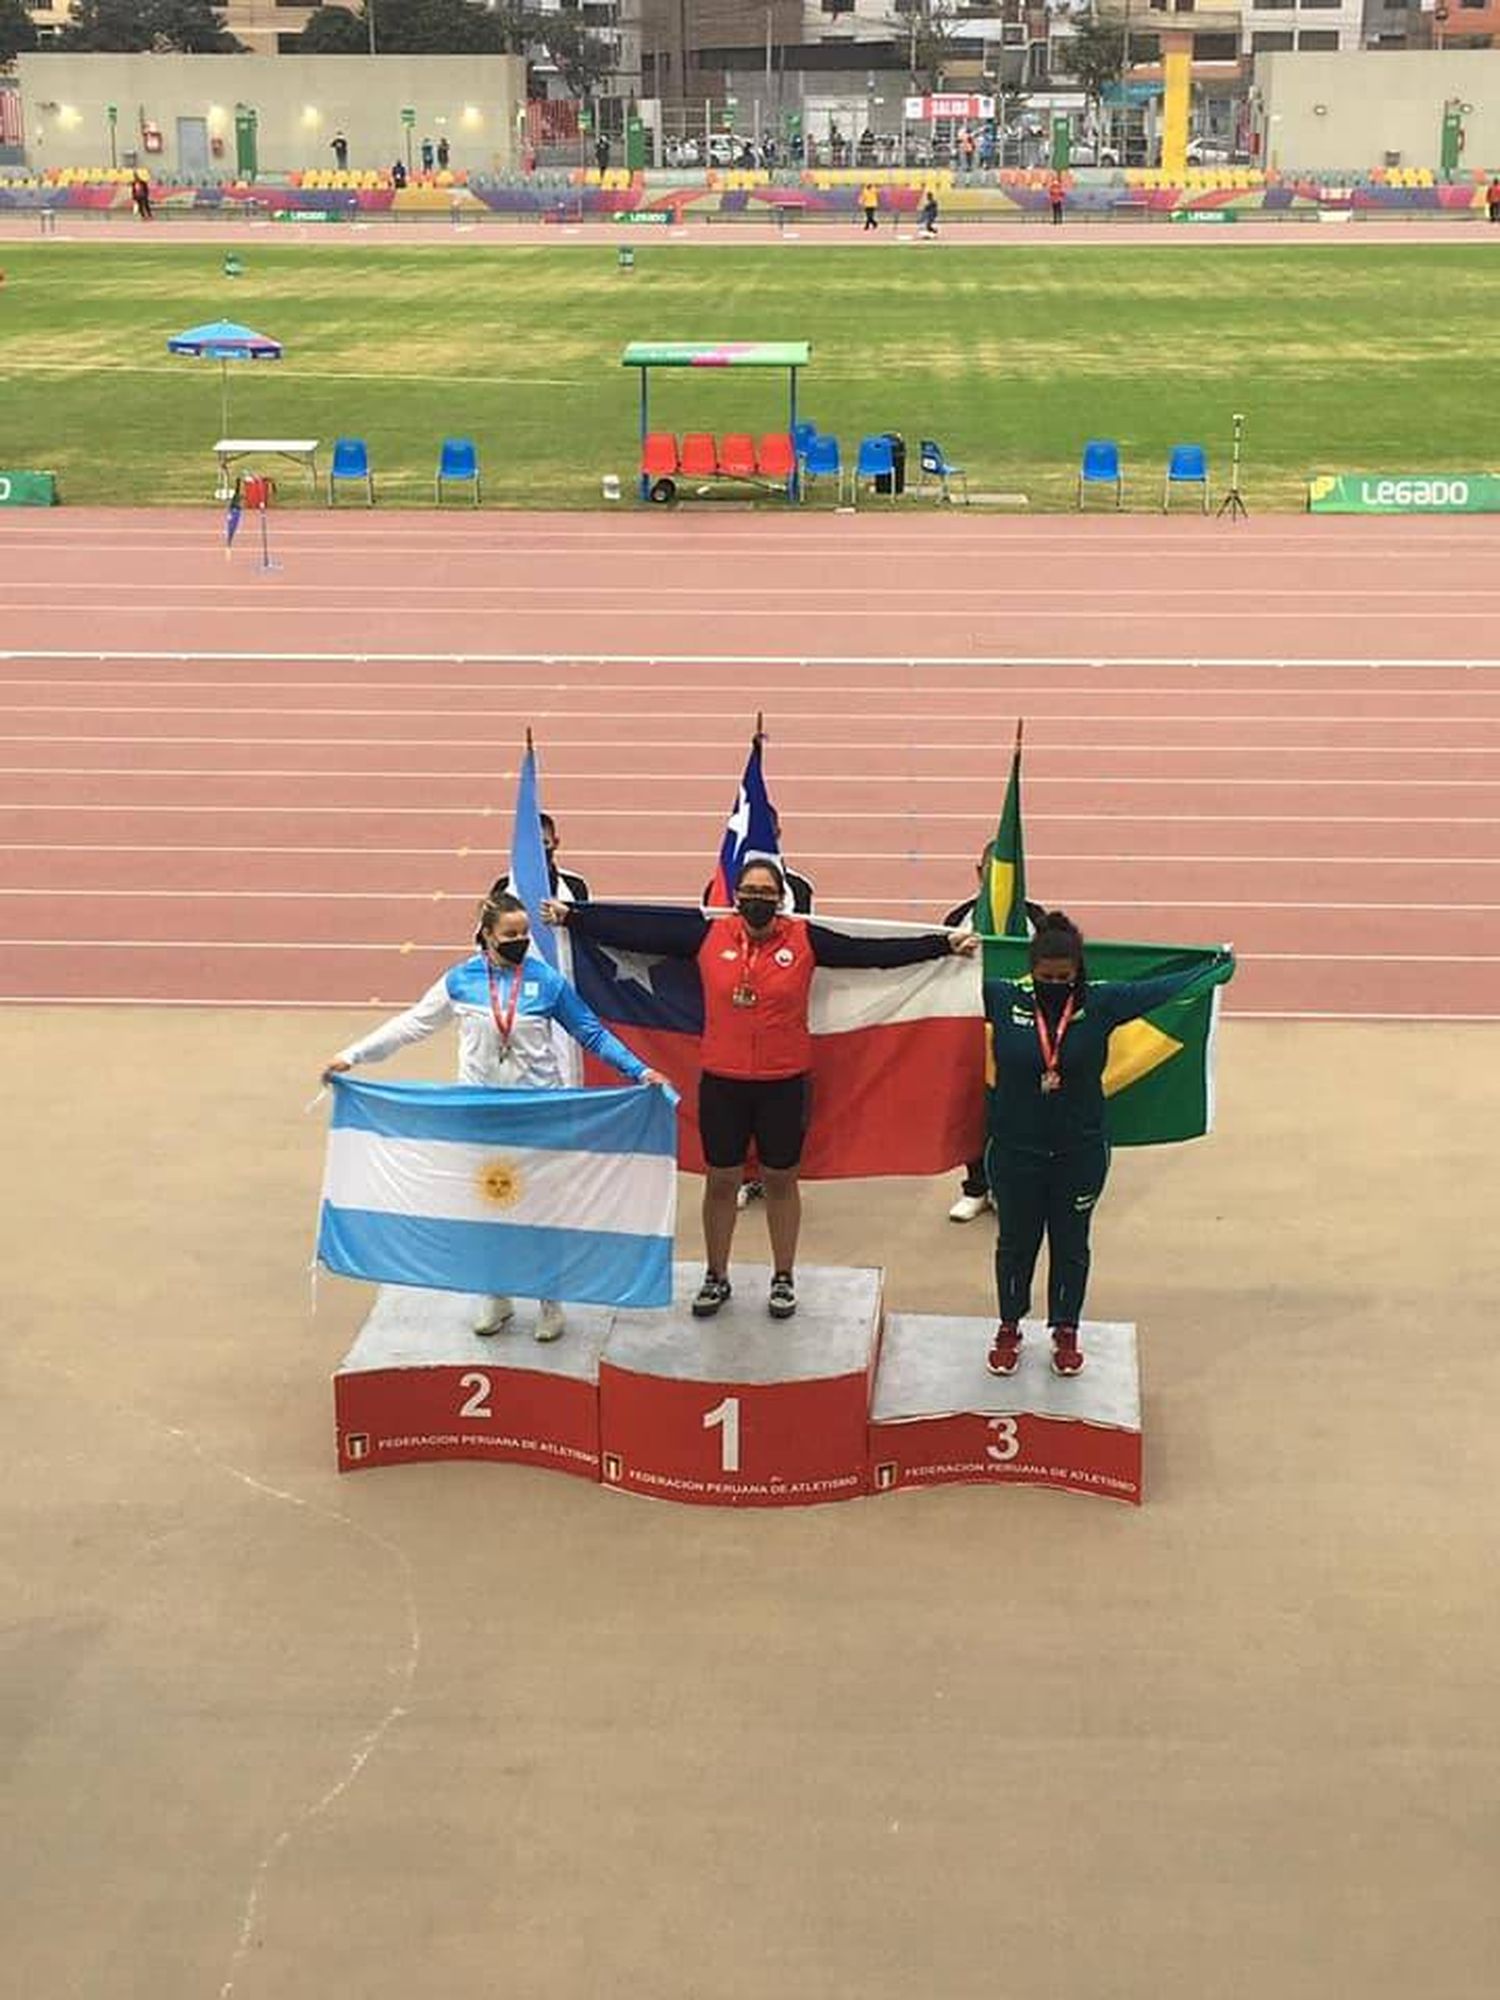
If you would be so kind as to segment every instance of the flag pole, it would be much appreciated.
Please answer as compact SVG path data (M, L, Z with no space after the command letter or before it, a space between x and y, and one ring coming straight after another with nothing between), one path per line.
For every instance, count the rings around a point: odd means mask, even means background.
M753 742L758 745L764 740L764 722L763 711L757 710Z
M1018 717L1016 725L1014 752L1017 757L1021 754L1024 728L1024 718Z
M533 733L531 728L528 724L525 731L525 747L528 755L534 754L534 750Z

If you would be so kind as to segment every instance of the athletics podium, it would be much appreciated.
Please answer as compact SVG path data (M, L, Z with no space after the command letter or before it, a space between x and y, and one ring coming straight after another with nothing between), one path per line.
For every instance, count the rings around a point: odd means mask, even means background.
M1124 1323L1085 1323L1080 1335L1089 1362L1081 1375L1064 1381L1050 1374L1047 1329L1028 1322L1020 1367L1012 1378L993 1379L984 1367L993 1321L885 1312L882 1270L807 1266L798 1270L798 1314L781 1323L766 1314L769 1267L734 1266L734 1295L714 1319L698 1322L689 1311L701 1268L678 1264L672 1305L656 1312L570 1307L564 1339L543 1345L531 1338L536 1302L518 1301L511 1331L481 1339L471 1331L481 1302L465 1295L384 1287L334 1381L338 1466L343 1472L422 1460L480 1458L549 1467L631 1493L713 1507L807 1505L951 1483L1040 1484L1141 1503L1141 1421L1135 1328Z

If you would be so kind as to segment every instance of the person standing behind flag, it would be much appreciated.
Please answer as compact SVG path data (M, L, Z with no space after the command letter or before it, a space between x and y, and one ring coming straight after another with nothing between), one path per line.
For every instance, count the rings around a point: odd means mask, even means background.
M590 899L590 888L586 878L560 869L556 858L560 848L555 821L551 813L541 812L539 818L550 895L560 900L586 904ZM497 879L489 892L491 897L511 893L512 883L510 872L506 872Z
M1000 1322L986 1363L992 1375L1010 1376L1018 1365L1022 1341L1020 1323L1029 1309L1035 1267L1044 1235L1049 1247L1048 1318L1053 1340L1052 1370L1060 1376L1075 1376L1085 1364L1078 1338L1090 1265L1089 1228L1108 1173L1110 1153L1103 1081L1112 1030L1190 992L1231 978L1235 960L1228 950L1214 954L1207 968L1153 978L1091 985L1087 979L1083 936L1064 912L1045 911L1028 944L1029 979L984 982L984 1006L992 1040L994 1077L990 1094L985 1168L1000 1226L995 1261Z
M531 951L530 925L524 904L515 896L503 895L486 900L480 910L474 939L479 951L443 975L416 1004L342 1050L323 1070L323 1081L362 1063L379 1062L456 1020L459 1030L458 1081L496 1088L546 1089L563 1087L563 1078L553 1040L552 1023L558 1022L586 1049L636 1083L661 1086L667 1080L633 1054L598 1019L559 973ZM486 1337L501 1332L514 1316L511 1298L491 1297L473 1331ZM555 1341L566 1329L561 1303L542 1299L536 1329L538 1341Z
M967 1223L977 1219L993 1206L985 1168L984 1156L982 1150L978 1157L966 1163L960 1192L948 1211L948 1219L957 1223ZM975 896L948 911L942 919L943 929L969 931L979 929L976 913L993 850L992 842L975 867L982 888ZM1045 914L1041 907L1028 901L1023 904L1028 930L1034 927Z
M943 921L948 928L970 929L985 935L1028 936L1044 912L1026 899L1024 843L1021 809L1021 767L1024 719L1017 719L1012 762L995 839L986 844L977 866L978 887L974 898L950 911ZM982 1151L978 1158L967 1162L961 1190L949 1209L950 1221L969 1223L993 1206Z
M696 960L702 987L704 1018L698 1112L706 1172L703 1208L707 1272L692 1307L695 1317L711 1318L732 1295L728 1269L745 1159L753 1138L764 1181L774 1266L767 1310L780 1321L796 1312L795 1262L801 1215L798 1175L808 1117L812 1043L809 1019L809 991L816 966L886 968L922 963L955 952L972 955L978 938L939 932L896 938L858 938L780 913L786 882L777 863L759 857L746 859L735 886L735 914L713 917L689 911L611 912L608 906L547 903L542 910L547 922L571 927L601 945Z

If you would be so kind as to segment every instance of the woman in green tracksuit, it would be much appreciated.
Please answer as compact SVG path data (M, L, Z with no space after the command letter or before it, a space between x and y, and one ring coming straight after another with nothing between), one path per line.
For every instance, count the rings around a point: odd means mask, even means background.
M985 981L984 996L993 1049L994 1079L989 1098L986 1170L1000 1226L996 1260L1000 1323L987 1361L991 1373L1008 1377L1019 1365L1020 1323L1029 1308L1034 1270L1044 1235L1049 1245L1048 1317L1053 1339L1052 1370L1062 1376L1077 1375L1085 1361L1077 1340L1089 1270L1089 1227L1108 1172L1110 1150L1103 1084L1111 1031L1194 988L1232 977L1233 955L1224 951L1210 967L1151 979L1088 984L1083 937L1063 912L1045 912L1029 943L1030 978L1019 982Z

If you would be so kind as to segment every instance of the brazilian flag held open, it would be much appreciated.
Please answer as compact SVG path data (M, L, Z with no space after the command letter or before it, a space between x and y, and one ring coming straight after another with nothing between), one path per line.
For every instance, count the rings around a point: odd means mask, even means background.
M1123 1024L1112 1033L1104 1080L1111 1143L1124 1146L1172 1143L1201 1136L1212 1128L1214 1038L1220 988L1233 974L1233 963L1222 960L1217 948L1089 941L1085 950L1090 984L1199 972L1179 996L1141 1019ZM1026 939L991 937L984 938L984 979L1020 981L1030 976Z

